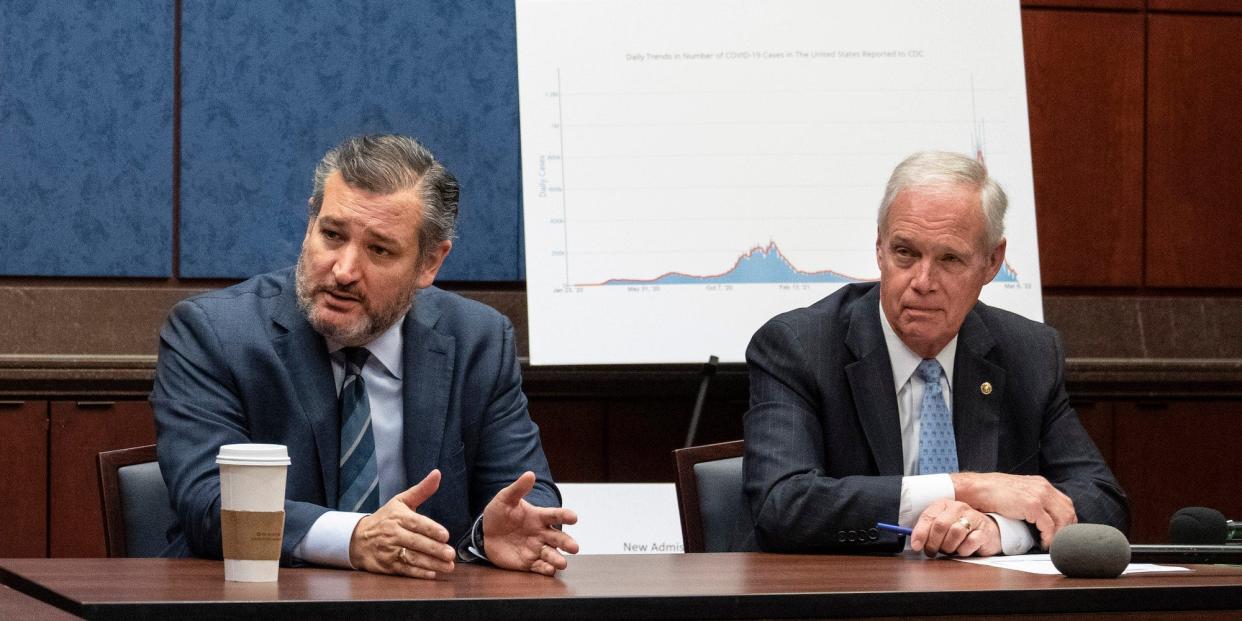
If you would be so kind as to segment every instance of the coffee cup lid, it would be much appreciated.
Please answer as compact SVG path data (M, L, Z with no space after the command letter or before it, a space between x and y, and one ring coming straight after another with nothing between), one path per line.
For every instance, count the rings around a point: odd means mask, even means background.
M286 446L282 445L268 444L248 443L246 444L234 444L224 445L220 447L216 462L220 464L235 465L253 465L264 466L289 465L291 461L288 455Z

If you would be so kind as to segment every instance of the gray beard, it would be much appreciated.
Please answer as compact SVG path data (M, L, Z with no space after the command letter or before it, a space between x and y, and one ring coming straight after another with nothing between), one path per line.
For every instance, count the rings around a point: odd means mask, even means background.
M316 287L311 284L305 269L304 256L300 254L296 269L295 282L295 289L298 305L312 327L317 333L346 347L366 345L397 322L414 307L415 291L411 291L404 304L396 304L388 308L373 312L364 306L364 317L353 325L342 328L325 322L318 318L315 312L313 296L317 291L330 291L332 287Z

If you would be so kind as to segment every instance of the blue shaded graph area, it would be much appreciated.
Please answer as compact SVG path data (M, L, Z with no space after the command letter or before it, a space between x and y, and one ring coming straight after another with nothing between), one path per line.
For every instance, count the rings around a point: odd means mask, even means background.
M756 246L738 259L732 268L722 273L713 275L695 275L678 272L670 272L652 279L612 279L591 285L665 285L688 284L769 284L792 283L850 283L866 280L851 277L829 270L810 272L799 270L782 254L774 241L765 246Z
M1016 272L1011 267L1007 262L1004 262L992 282L1001 283L1015 283L1019 282Z
M755 246L737 260L731 269L715 275L696 275L679 272L669 272L651 279L616 278L596 283L583 283L576 286L688 285L719 284L765 284L826 283L843 284L873 280L848 276L831 270L809 272L798 269L783 254L775 242L770 242L765 246ZM1016 272L1005 262L992 282L1003 283L1019 283Z

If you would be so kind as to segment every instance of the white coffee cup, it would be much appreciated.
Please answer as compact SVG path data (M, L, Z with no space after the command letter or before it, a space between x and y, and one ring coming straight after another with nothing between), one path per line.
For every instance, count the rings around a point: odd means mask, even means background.
M221 523L226 580L244 582L271 582L277 580L283 531L286 473L290 460L286 446L267 444L231 444L220 447L217 459L220 471Z

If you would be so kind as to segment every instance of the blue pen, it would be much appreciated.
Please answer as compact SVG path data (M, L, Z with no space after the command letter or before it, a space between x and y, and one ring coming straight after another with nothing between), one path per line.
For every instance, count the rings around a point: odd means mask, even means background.
M876 522L876 527L877 529L894 533L908 536L912 534L912 529L897 525L880 522Z

